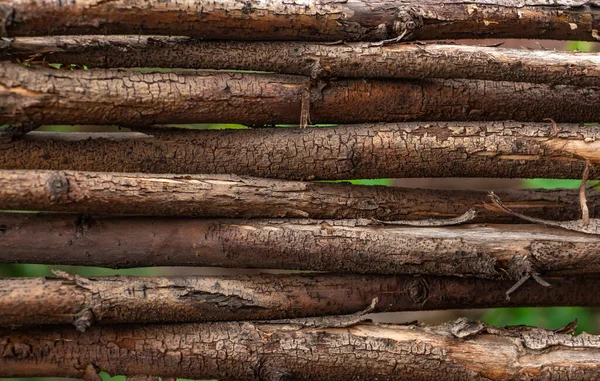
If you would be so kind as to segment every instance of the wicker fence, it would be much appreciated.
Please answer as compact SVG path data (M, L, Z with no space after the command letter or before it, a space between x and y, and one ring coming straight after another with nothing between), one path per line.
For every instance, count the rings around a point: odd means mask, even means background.
M197 0L0 0L0 167L0 263L96 266L110 268L197 266L291 270L279 273L217 276L81 276L57 270L51 278L0 278L0 377L69 377L97 381L101 371L134 379L319 380L597 380L600 369L600 336L574 333L575 323L554 331L531 327L496 327L463 318L440 325L372 323L364 315L377 312L532 306L600 306L600 193L586 187L586 180L600 178L600 126L588 123L600 121L600 55L592 53L518 49L446 42L460 39L509 38L600 41L600 4L592 1L498 0L482 1L346 0ZM583 180L579 190L443 190L355 185L321 180L427 177L558 178ZM199 123L241 124L251 128L211 130L181 127ZM87 125L79 132L32 131L46 125Z

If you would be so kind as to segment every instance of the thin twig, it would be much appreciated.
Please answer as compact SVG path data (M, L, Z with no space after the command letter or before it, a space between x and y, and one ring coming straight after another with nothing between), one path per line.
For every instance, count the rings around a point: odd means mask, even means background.
M407 220L385 221L374 219L370 220L377 224L388 225L416 226L424 227L445 226L456 225L464 223L472 220L476 217L477 213L475 209L471 209L463 214L457 217L446 219L431 219L433 218L422 220Z
M590 222L589 211L587 204L586 191L586 184L589 177L590 167L590 163L589 159L585 159L585 166L580 187L579 194L581 210L582 215L582 219L584 226L588 226Z

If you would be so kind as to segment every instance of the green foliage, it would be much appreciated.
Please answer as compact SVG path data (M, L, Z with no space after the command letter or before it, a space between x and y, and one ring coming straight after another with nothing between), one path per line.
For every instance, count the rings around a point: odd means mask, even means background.
M74 70L88 70L88 68L86 65L70 64L53 63L49 63L48 66L55 69L62 70L69 70L73 71Z
M598 332L599 328L599 323L596 316L599 309L577 307L550 307L546 308L499 308L490 310L482 316L482 320L489 324L497 326L516 325L523 325L534 326L547 329L555 329L563 327L576 319L578 320L578 327L576 333L587 332Z

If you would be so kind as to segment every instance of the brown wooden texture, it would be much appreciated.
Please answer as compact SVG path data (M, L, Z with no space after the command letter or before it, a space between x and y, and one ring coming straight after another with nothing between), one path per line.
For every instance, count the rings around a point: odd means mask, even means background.
M387 220L413 220L458 217L470 209L476 209L477 215L473 222L501 223L522 221L500 211L489 201L487 193L482 191L420 189L274 180L230 175L172 175L100 172L0 170L0 210L50 211L101 214L172 216L233 217L257 218L262 217L357 218L373 218ZM496 191L506 205L534 217L555 220L573 220L581 217L578 191L574 190L535 190ZM587 198L592 217L600 215L600 192L589 191Z
M31 68L7 62L0 62L0 123L25 126L30 129L46 124L119 124L123 126L144 126L169 123L241 123L248 125L295 124L300 123L301 98L308 85L307 77L277 74L207 72L145 73L129 70L96 70L60 71L49 68ZM394 122L416 120L506 120L539 121L551 117L558 122L584 122L600 120L600 108L589 106L600 103L600 89L525 83L461 80L361 80L340 79L319 82L310 86L310 120L314 123Z
M97 371L129 376L182 377L196 379L243 380L416 380L446 379L488 381L554 380L563 378L573 381L596 380L600 365L600 337L583 333L577 337L567 333L524 327L493 328L482 323L460 319L452 323L436 326L373 324L363 323L347 326L303 326L299 324L254 323L244 322L167 325L139 325L94 327L82 334L71 327L47 329L0 330L0 377L17 377L50 376L98 379Z
M116 268L154 266L208 266L305 270L385 274L438 275L520 279L523 275L534 272L549 276L598 274L600 262L596 254L600 248L600 237L533 225L465 225L453 227L410 227L373 225L369 219L335 220L283 219L259 220L214 220L175 218L125 218L58 215L15 214L1 213L0 218L0 263L34 263L99 266Z
M258 40L311 40L330 41L381 40L402 36L406 39L506 38L535 38L583 40L592 41L597 40L600 21L596 1L578 0L561 0L550 2L542 0L515 0L455 1L379 0L375 1L355 0L344 1L334 0L317 1L313 0L291 2L279 0L242 1L221 0L211 1L176 0L167 2L140 0L75 0L64 3L50 0L1 0L0 5L0 31L4 36L77 34L186 35L205 39Z
M7 39L3 50L5 58L28 60L32 63L56 63L85 65L91 68L146 67L253 70L304 75L314 78L338 77L357 78L458 78L587 86L600 86L600 55L594 53L568 52L434 44L400 44L385 46L374 46L368 43L347 43L336 45L299 42L263 42L207 41L183 37L143 36L51 36Z
M129 323L190 322L295 318L301 317L350 314L364 310L374 297L378 299L374 312L501 307L550 306L583 306L600 307L600 280L596 278L546 278L553 288L543 288L531 280L506 298L505 292L514 284L513 280L500 281L471 278L316 274L306 275L266 275L203 277L106 277L86 278L71 276L63 278L0 278L0 325L10 326L48 324L73 324L81 331L94 324Z
M346 179L412 177L447 177L582 178L585 157L591 161L590 179L600 178L598 163L600 127L559 124L559 134L554 136L551 123L525 123L511 122L477 123L458 122L454 123L421 122L401 124L373 124L303 129L271 129L200 131L155 128L144 130L148 135L128 133L103 134L31 133L21 139L0 145L0 169L31 169L168 173L174 174L223 173L285 179Z

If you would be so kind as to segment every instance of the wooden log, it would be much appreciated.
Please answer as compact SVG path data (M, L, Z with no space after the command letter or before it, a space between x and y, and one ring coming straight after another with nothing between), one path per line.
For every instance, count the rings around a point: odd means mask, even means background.
M0 263L41 263L53 265L82 265L118 268L156 266L208 266L282 269L385 274L460 276L517 280L533 272L548 276L592 275L600 272L600 260L596 254L600 248L600 237L533 225L465 225L453 227L413 227L373 225L371 220L315 220L305 219L239 220L233 219L215 220L175 218L118 218L52 214L48 215L0 213Z
M31 129L44 124L119 124L126 127L171 123L240 123L248 125L295 124L300 123L302 99L309 85L307 77L276 74L206 72L164 72L144 73L132 70L99 70L59 71L49 68L31 68L8 62L0 62L0 123L26 126ZM394 122L416 120L505 120L540 121L545 118L552 118L558 122L583 122L600 120L600 108L588 106L600 103L600 88L586 88L540 84L461 80L351 80L318 81L310 86L308 99L310 119L314 123Z
M201 131L154 128L145 130L148 135L127 133L32 133L18 140L0 145L0 169L34 169L187 174L208 173L222 173L295 180L334 180L376 178L435 177L581 178L586 157L591 163L590 179L600 178L599 155L600 127L560 124L556 136L550 123L497 122L493 123L424 123L352 125L324 128L296 129L283 128L273 129Z
M208 39L245 40L288 40L347 41L366 40L375 41L400 37L406 39L515 38L578 40L594 41L600 38L598 32L600 20L596 11L597 2L586 0L562 0L550 2L542 0L512 0L448 1L384 0L375 2L363 0L340 1L336 0L289 2L281 0L265 0L249 2L223 0L205 1L180 0L165 2L154 0L122 0L106 2L99 0L76 0L65 3L58 3L51 0L3 0L0 4L0 31L3 36L23 36L71 34L186 35Z
M63 279L53 278L0 278L0 325L11 326L49 324L73 324L82 331L95 324L132 323L203 322L210 321L277 319L359 313L368 306L373 298L378 297L374 312L503 307L550 306L581 306L600 307L600 280L596 278L547 278L553 288L542 288L533 281L525 284L507 299L506 292L515 282L511 280L500 281L472 278L350 275L321 274L305 275L267 275L200 277L104 277L86 278L65 275Z
M493 47L434 44L400 44L385 46L374 46L368 43L346 43L337 45L300 42L264 42L208 41L184 37L144 36L51 36L47 37L27 37L8 39L3 50L5 58L19 59L31 63L55 63L84 65L91 68L143 67L215 69L232 70L251 70L303 75L313 78L343 77L350 78L454 78L541 83L559 85L600 86L600 55L594 53L515 49L505 49Z
M134 378L181 377L194 379L247 380L389 380L447 380L454 379L484 381L528 380L532 381L565 378L576 381L596 380L600 366L600 336L583 333L574 337L569 329L556 332L528 327L493 328L483 323L461 319L438 326L376 324L362 323L351 325L338 318L316 327L290 323L285 324L236 322L222 323L156 325L131 325L94 327L82 334L71 327L43 329L0 330L0 377L34 377L39 376L99 379L98 371Z
M472 221L491 223L522 222L507 214L501 212L489 202L486 192L478 191L397 188L393 187L287 181L225 175L170 175L127 173L59 171L0 170L0 210L18 210L68 212L92 214L133 215L266 218L279 217L300 217L337 219L358 218L372 218L386 220L411 220L458 217L471 208L477 210L477 217ZM535 190L496 191L508 207L538 218L553 220L573 220L581 217L578 190ZM593 217L600 215L600 192L589 191L587 197L588 207Z

